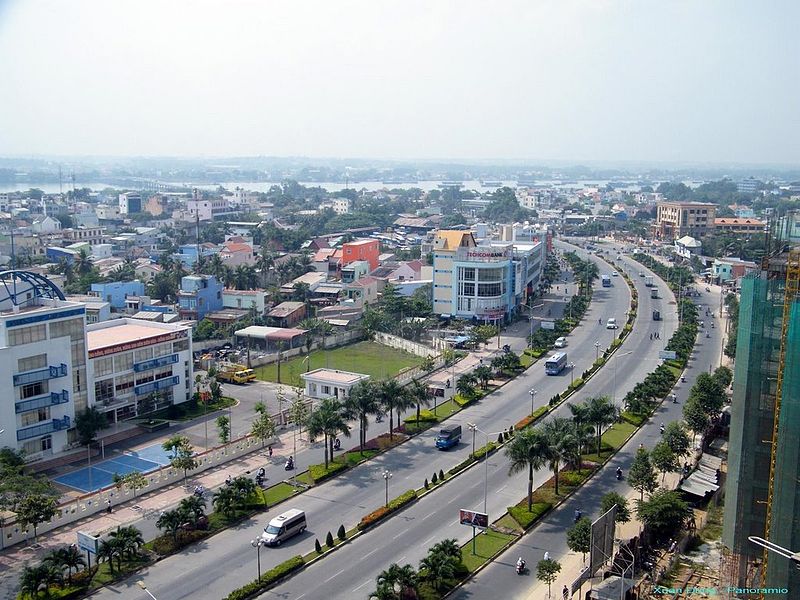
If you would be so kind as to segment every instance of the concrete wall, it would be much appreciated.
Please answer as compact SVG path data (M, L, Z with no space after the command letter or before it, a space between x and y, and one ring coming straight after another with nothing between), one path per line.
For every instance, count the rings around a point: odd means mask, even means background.
M376 342L414 354L418 356L434 356L440 354L437 350L419 343L390 334L381 332L376 332L374 338Z

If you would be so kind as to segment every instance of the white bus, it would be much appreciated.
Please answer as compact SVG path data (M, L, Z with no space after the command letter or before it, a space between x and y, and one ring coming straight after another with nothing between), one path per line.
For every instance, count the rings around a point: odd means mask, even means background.
M567 352L559 352L554 354L545 361L545 373L548 375L557 375L566 367L567 361Z

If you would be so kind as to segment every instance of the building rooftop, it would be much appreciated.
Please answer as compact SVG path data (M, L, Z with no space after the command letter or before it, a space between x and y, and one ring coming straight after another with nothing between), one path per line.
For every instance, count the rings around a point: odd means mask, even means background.
M264 326L257 326L253 325L236 331L235 334L238 337L247 337L256 339L279 340L290 340L295 337L307 333L307 330L291 328L283 328Z
M355 240L351 242L346 243L347 246L360 246L378 244L377 240L369 239L358 239L360 240Z
M304 302L293 302L287 301L275 306L268 314L269 317L281 318L286 317L304 306Z
M369 379L369 375L345 371L323 368L319 368L300 375L304 380L309 379L319 382L325 382L339 384L354 384L362 380Z
M87 327L86 335L87 339L87 349L90 353L95 350L146 340L152 338L157 338L166 334L171 334L177 331L187 329L183 327L177 327L173 325L166 327L162 325L149 325L144 322L133 322L128 319L118 319Z

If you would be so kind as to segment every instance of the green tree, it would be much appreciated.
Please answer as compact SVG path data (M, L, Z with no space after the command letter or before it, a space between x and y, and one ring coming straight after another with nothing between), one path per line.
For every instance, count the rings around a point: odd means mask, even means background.
M429 550L429 552L438 552L457 559L460 561L461 557L461 549L456 538L447 538L435 544Z
M429 551L427 555L420 561L420 570L423 576L433 587L436 591L441 591L447 586L447 581L455 576L458 566L459 560L455 557L439 551Z
M691 514L691 509L686 502L682 500L679 492L670 490L660 490L653 493L647 501L640 500L637 504L637 514L640 520L658 540L666 540L676 535L683 527L687 519Z
M188 471L197 467L198 463L194 456L194 450L187 436L177 435L170 438L161 445L167 451L173 452L170 463L173 468L183 470L184 474L184 481L186 481L188 475Z
M491 366L481 364L474 371L474 375L480 380L481 386L485 391L488 387L488 383L492 376Z
M662 484L667 472L673 472L679 468L679 463L676 456L668 444L663 440L655 445L650 454L650 460L654 468L658 471L662 472Z
M51 497L40 495L28 495L20 500L17 504L15 511L19 525L25 528L29 525L33 527L34 531L34 541L37 537L37 528L39 524L49 520L56 515L58 511L56 500Z
M394 410L398 409L398 420L400 407L407 405L407 393L404 387L399 384L395 379L390 379L379 383L379 402L383 409L388 413L389 419L389 426L390 440L393 439L394 419Z
M615 522L620 523L626 523L630 521L630 511L627 499L615 492L608 492L601 499L601 513L604 514L616 504L617 508L615 515Z
M105 414L98 410L96 407L92 406L77 414L75 418L75 424L80 443L86 446L95 441L95 436L97 432L107 426L107 420Z
M528 512L532 510L532 500L534 476L535 471L547 465L551 455L548 438L543 431L538 428L528 428L517 432L505 449L505 456L510 459L509 476L512 476L527 469L528 473Z
M730 368L726 366L721 366L714 370L713 377L716 383L724 390L728 388L731 384L733 379L733 374Z
M261 441L262 448L263 448L267 440L273 438L276 432L276 427L275 423L269 415L261 411L253 422L251 428L251 434Z
M66 568L68 573L67 577L68 585L72 583L71 577L73 569L77 572L79 568L86 566L86 561L78 548L73 545L58 548L53 550L44 557L42 563L56 568L62 572Z
M40 591L44 591L46 599L50 597L49 589L52 585L61 583L63 576L60 570L52 565L46 564L42 564L32 567L27 566L23 568L22 574L20 580L20 590L23 594L27 594L29 598L36 598L40 597Z
M396 563L392 563L388 568L380 573L376 578L377 584L377 590L370 595L369 597L378 600L400 600L406 598L415 598L418 584L418 575L411 565L400 566Z
M194 524L196 525L201 518L205 516L206 502L205 498L193 494L181 500L178 506L179 511L189 516Z
M172 452L172 458L177 458L181 451L187 448L191 448L190 440L187 436L181 435L172 436L162 443L162 448L168 452Z
M702 373L698 375L689 395L689 401L696 400L707 415L717 415L724 405L725 395L724 389L720 385L717 379L707 373Z
M359 446L361 455L363 456L366 439L366 433L369 425L368 416L376 414L380 411L379 400L379 392L375 383L369 380L362 380L352 387L349 394L345 399L343 405L343 415L345 419L352 420L358 420L359 426Z
M115 541L119 549L120 559L124 558L129 560L135 558L139 553L144 544L143 536L140 530L134 526L118 526L117 529L109 534L109 538Z
M568 529L566 534L568 547L573 551L582 553L585 564L586 554L590 550L591 534L591 523L590 519L586 517L581 517L574 526Z
M429 406L431 399L426 385L415 378L406 388L409 399L413 402L416 407L416 415L417 423L419 423L420 418L421 406Z
M178 533L184 521L184 514L179 509L174 509L162 512L156 522L156 528L172 536L173 542L177 542Z
M537 562L537 579L542 582L548 584L548 596L551 596L551 585L556 580L561 569L561 564L552 559L547 559Z
M643 500L645 492L652 493L657 487L657 476L650 461L649 452L644 448L639 448L636 454L627 477L627 481L632 488L640 492L640 499Z
M107 540L101 540L98 550L97 557L99 561L108 562L110 574L114 575L114 561L117 560L117 564L121 567L122 553L122 548L120 542L112 538Z
M228 518L233 518L235 515L240 505L238 495L235 489L231 486L224 486L213 494L212 503L216 510Z
M703 408L699 400L690 397L683 407L683 416L688 428L693 432L692 441L693 446L697 434L701 434L705 432L710 422L709 416Z
M471 373L467 373L458 378L456 385L456 390L461 396L467 400L472 399L475 395L476 376Z
M147 483L147 479L140 471L133 471L124 475L120 475L114 472L113 478L113 482L117 489L121 489L123 486L126 487L132 491L135 499L137 490L142 489Z
M559 471L562 463L569 463L574 465L576 461L580 463L579 443L574 434L574 425L569 419L562 417L556 417L546 422L542 428L549 448L548 459L548 465L554 476L554 491L557 497L559 493Z
M594 426L596 431L597 451L599 457L601 453L601 443L602 431L605 426L613 424L617 417L617 409L607 396L591 397L587 403L587 416L588 422Z
M231 436L231 429L229 416L223 415L216 418L216 423L218 430L219 441L223 444L229 443Z
M322 434L324 438L324 462L326 471L329 464L329 455L332 460L333 454L333 443L337 435L341 432L349 438L350 434L349 427L344 417L344 413L341 403L337 400L333 398L324 398L320 403L318 407L312 414L309 420L308 429L310 436L315 437Z
M300 428L300 432L302 432L302 427L306 424L310 414L308 406L304 399L302 390L298 389L288 409L289 418L292 422L294 424Z
M666 425L662 439L670 448L676 457L682 457L690 453L691 445L691 441L683 424L677 421L673 421Z

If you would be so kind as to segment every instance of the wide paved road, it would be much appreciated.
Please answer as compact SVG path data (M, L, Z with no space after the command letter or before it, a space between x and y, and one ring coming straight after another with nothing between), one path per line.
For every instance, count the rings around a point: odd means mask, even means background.
M280 586L264 594L262 598L300 599L305 598L365 598L375 588L375 576L393 562L416 565L432 544L447 537L453 537L464 543L470 538L471 530L458 524L458 508L483 510L484 486L488 487L487 508L492 520L525 496L527 473L508 478L507 461L501 452L488 460L488 475L484 464L474 467L440 489L424 498L368 535L355 540L323 561L307 569ZM619 398L658 364L658 351L662 349L669 335L663 336L661 341L650 341L652 305L663 300L651 300L642 280L636 280L640 294L640 321L612 363L598 373L584 389L570 401L579 402L591 396L612 392L614 385L614 362L619 361L616 370L617 393ZM594 339L603 334L595 320L598 316L596 312L588 317L589 330L580 341L572 341L569 347L571 355L590 362L594 359ZM475 422L484 430L495 434L505 424L504 416L489 405L484 408ZM505 393L517 398L517 402L530 402L527 390L531 382L522 377L504 388ZM614 288L597 288L595 298L600 298L605 293L614 298L623 289L627 298L627 287L621 278L614 278ZM538 379L537 384L543 392L537 398L537 405L543 404L555 393L547 386L560 378ZM670 336L676 325L674 306L662 324ZM489 589L483 589L474 598L501 598L505 596ZM543 483L550 475L544 471L536 474L536 482ZM623 322L625 302L614 316ZM555 412L559 415L568 415L568 408L564 405ZM662 297L668 293L665 285L660 287ZM601 267L601 272L608 272L609 268ZM634 353L623 357L624 352Z
M261 551L262 570L266 570L294 555L313 550L315 537L323 543L327 532L335 533L340 523L352 528L364 515L384 502L384 483L381 474L384 469L391 470L390 496L395 496L408 489L420 487L424 479L440 469L447 470L468 456L472 442L467 434L460 446L448 452L439 452L434 449L435 431L430 431L385 454L301 495L294 500L189 548L112 587L99 591L93 598L141 598L141 590L134 582L142 578L159 600L172 600L189 597L221 598L233 589L256 578L256 551L249 542L259 535L268 520L286 509L297 507L307 512L310 530L278 548ZM565 372L559 377L545 377L542 366L536 366L492 396L456 415L451 421L458 423L477 422L482 428L495 433L514 424L530 411L529 388L539 389L535 405L542 405L555 393L563 390L569 382L569 373ZM627 287L620 282L615 288L596 288L593 302L583 325L570 336L569 357L576 364L575 373L583 372L593 361L595 356L594 341L599 340L604 348L610 342L612 333L596 322L613 316L623 322L629 299ZM383 540L384 525L360 539ZM274 469L269 476L273 482L284 474ZM329 572L326 564L333 556L314 569ZM405 514L390 520L399 523L405 520ZM314 460L319 462L321 452L315 452ZM498 463L490 466L506 469Z
M607 465L605 469L511 548L456 593L453 597L458 599L507 598L530 598L529 590L535 583L535 566L546 550L557 561L568 553L565 531L573 525L574 509L581 509L586 517L594 518L599 517L599 497L613 490L625 496L631 489L625 481L617 481L614 472L619 465L627 475L639 443L651 449L661 438L659 424L682 420L682 407L698 374L718 366L722 341L722 329L718 311L720 294L701 291L702 297L693 299L700 307L700 319L705 321L706 329L700 329L695 349L685 373L686 381L675 388L678 404L667 401L658 409L653 417ZM514 565L519 555L526 558L531 566L531 575L524 577L515 576ZM643 267L631 259L626 259L632 271L639 272ZM705 306L718 313L715 318L705 317ZM670 336L675 326L673 304L671 314ZM703 290L705 286L695 285L696 289ZM712 329L709 324L713 321L716 326ZM633 382L640 380L634 376ZM705 332L711 335L705 338Z

